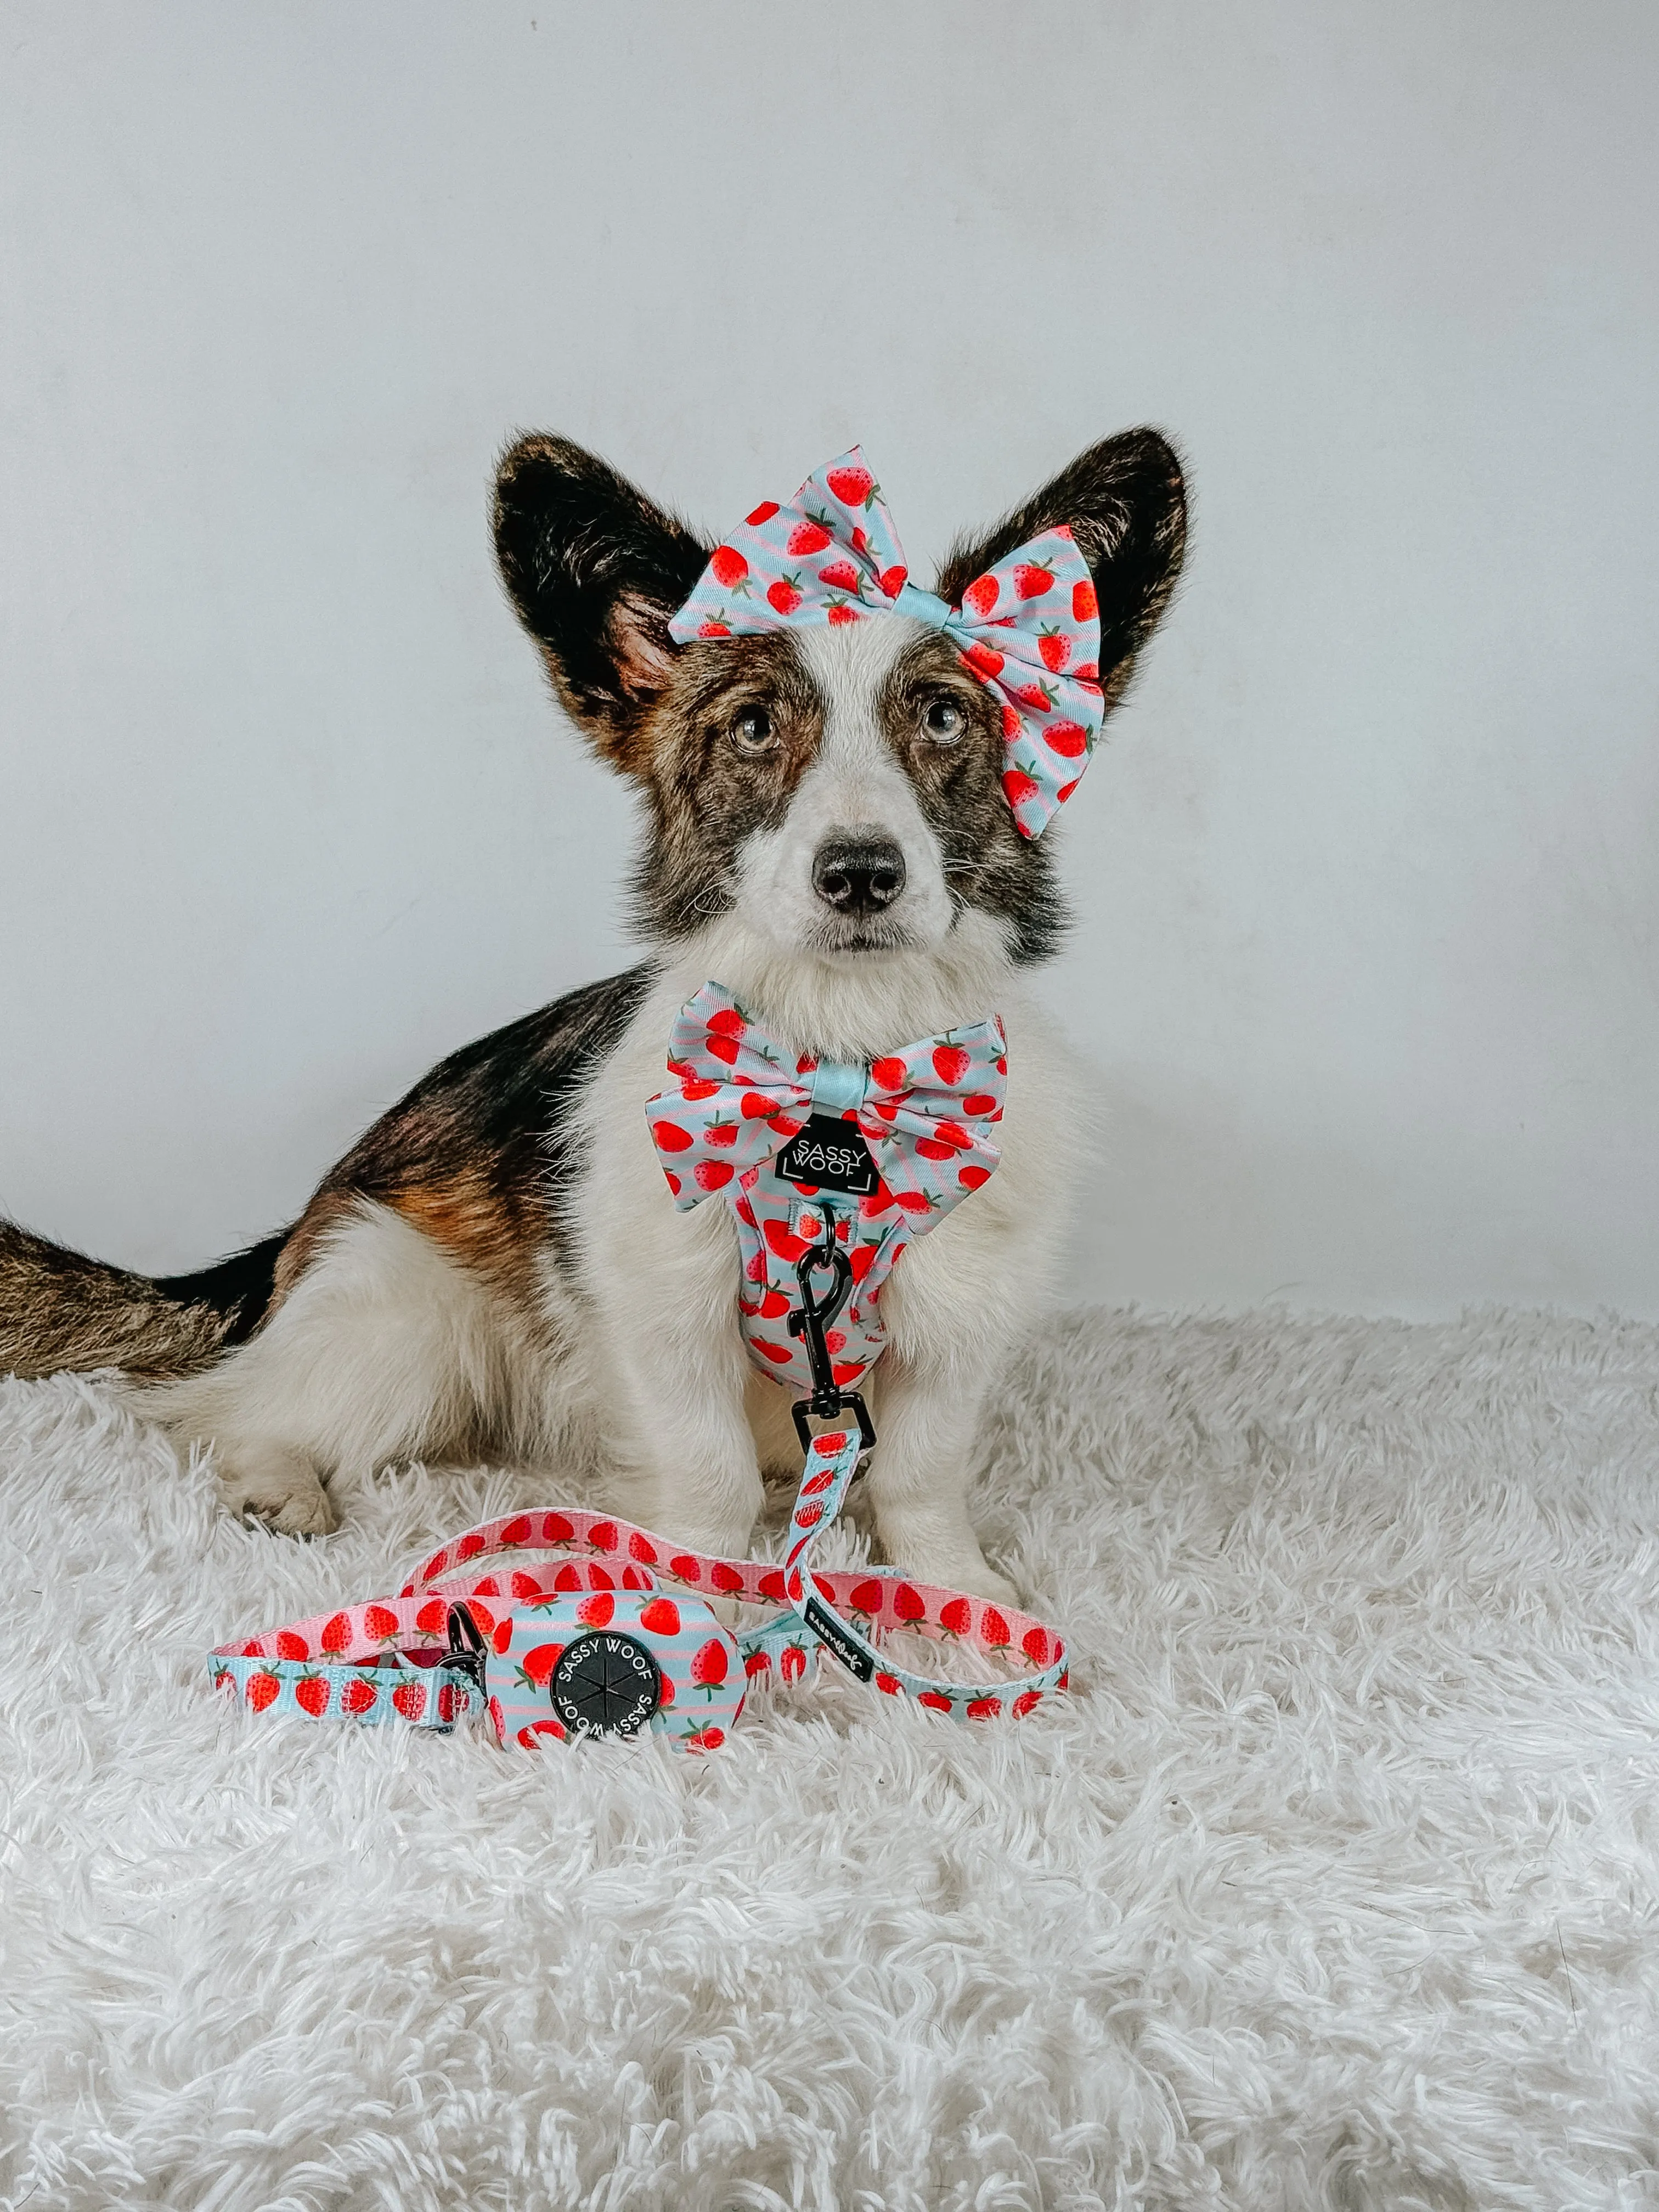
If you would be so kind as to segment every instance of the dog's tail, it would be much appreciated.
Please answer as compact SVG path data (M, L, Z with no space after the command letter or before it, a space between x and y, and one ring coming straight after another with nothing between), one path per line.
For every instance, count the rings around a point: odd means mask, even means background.
M276 1261L286 1238L277 1235L204 1271L158 1279L106 1264L57 1245L0 1218L0 1373L34 1378L56 1372L118 1368L144 1380L165 1380L196 1371L253 1333L272 1303Z

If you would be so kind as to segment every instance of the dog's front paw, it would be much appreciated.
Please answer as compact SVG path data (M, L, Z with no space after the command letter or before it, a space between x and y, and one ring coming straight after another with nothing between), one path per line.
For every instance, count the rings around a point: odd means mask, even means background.
M890 1511L884 1516L878 1506L878 1531L887 1561L918 1579L1019 1609L1019 1595L1014 1585L987 1564L970 1525L931 1516L896 1517Z
M300 1453L271 1443L244 1443L228 1451L215 1450L216 1468L226 1500L232 1511L262 1522L276 1533L296 1536L328 1534L339 1526L339 1516L311 1462Z

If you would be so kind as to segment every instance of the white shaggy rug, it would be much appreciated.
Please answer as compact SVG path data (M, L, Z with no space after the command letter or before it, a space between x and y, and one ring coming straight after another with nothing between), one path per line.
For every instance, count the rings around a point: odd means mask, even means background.
M254 2212L254 2208L593 2208L593 2212L1070 2207L1636 2208L1659 2198L1659 1329L1506 1316L1438 1328L1268 1316L1214 1322L1083 1314L1023 1370L988 1446L979 1513L992 1552L1073 1638L1073 1693L1024 1723L964 1730L834 1677L750 1711L723 1752L697 1761L641 1743L508 1755L489 1741L246 1717L210 1695L202 1656L215 1640L386 1587L435 1539L546 1488L520 1474L413 1472L349 1489L344 1531L309 1547L242 1528L90 1384L0 1384L0 2204Z

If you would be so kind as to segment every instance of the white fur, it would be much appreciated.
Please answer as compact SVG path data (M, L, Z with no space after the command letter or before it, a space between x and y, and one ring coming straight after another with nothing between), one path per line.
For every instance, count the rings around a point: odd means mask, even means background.
M1653 2204L1659 2123L1659 1821L1656 1821L1659 1328L1510 1315L1431 1328L1267 1316L1175 1322L1098 1314L1065 1320L1022 1363L979 1445L975 1508L1012 1571L1072 1640L1073 1692L1022 1723L955 1727L842 1674L752 1699L724 1749L701 1761L638 1743L503 1753L486 1726L453 1736L234 1715L210 1692L202 1655L215 1643L397 1586L414 1561L471 1520L571 1495L541 1474L414 1468L386 1484L343 1477L345 1527L321 1543L276 1543L223 1514L204 1469L185 1473L85 1381L0 1384L6 1603L0 1610L0 2204L25 2212L1637 2212Z
M938 843L875 712L882 682L915 624L889 617L843 629L803 632L803 653L826 706L824 737L780 828L750 841L737 907L678 948L576 1109L588 1142L587 1166L571 1201L575 1296L548 1255L540 1311L527 1322L407 1224L380 1208L361 1207L258 1335L208 1374L146 1396L181 1440L214 1439L232 1502L298 1533L327 1529L335 1516L319 1477L483 1441L528 1458L598 1462L622 1510L678 1540L728 1553L747 1550L766 1468L781 1469L792 1440L786 1392L752 1373L738 1333L736 1228L719 1201L677 1213L647 1137L644 1103L664 1083L666 1041L676 1011L707 980L724 983L793 1048L863 1060L931 1033L1001 1014L1011 1044L1001 1167L988 1185L906 1251L882 1296L890 1341L872 1389L881 1433L869 1486L880 1534L893 1561L933 1580L1006 1597L1011 1585L984 1562L964 1504L967 1469L985 1395L1051 1299L1083 1124L1079 1087L1062 1045L1011 967L1000 927L976 911L953 914ZM879 831L904 850L907 885L890 911L896 949L848 954L827 951L811 872L820 843L836 829Z

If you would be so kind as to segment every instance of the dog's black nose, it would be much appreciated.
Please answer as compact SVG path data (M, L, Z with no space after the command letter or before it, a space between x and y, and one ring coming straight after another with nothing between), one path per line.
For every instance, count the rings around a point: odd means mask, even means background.
M890 840L874 836L843 835L827 840L816 854L812 874L813 887L819 898L838 913L848 915L875 913L890 906L903 890L906 881L906 865L900 848Z

